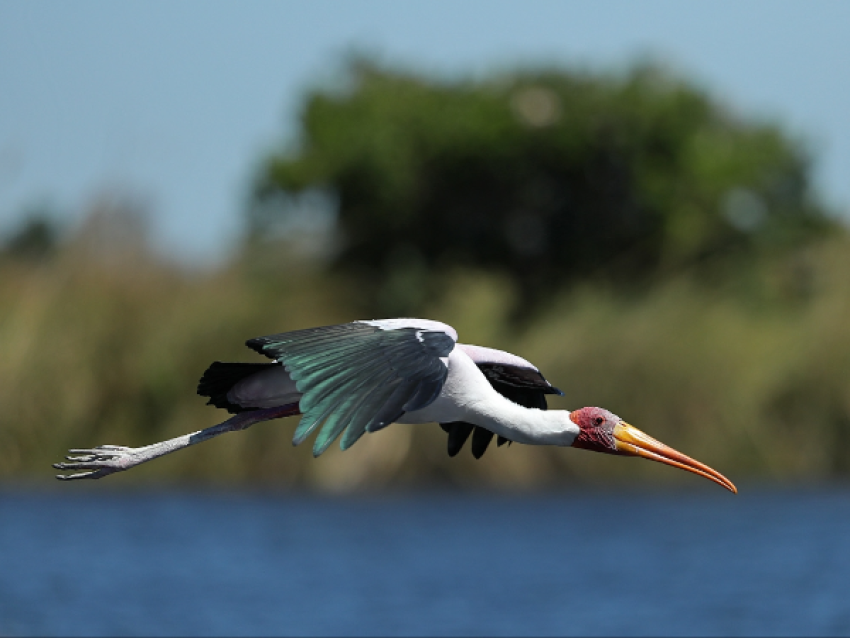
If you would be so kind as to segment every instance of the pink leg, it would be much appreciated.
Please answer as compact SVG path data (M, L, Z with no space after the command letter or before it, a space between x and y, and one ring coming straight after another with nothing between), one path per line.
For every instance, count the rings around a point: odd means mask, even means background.
M62 470L86 470L86 471L68 475L57 475L56 478L61 480L98 479L116 472L123 471L177 450L206 441L226 432L244 430L259 422L300 414L297 403L272 408L242 412L221 423L196 432L139 448L132 448L123 446L105 445L87 449L71 449L69 453L76 456L66 456L67 462L56 463L52 467Z

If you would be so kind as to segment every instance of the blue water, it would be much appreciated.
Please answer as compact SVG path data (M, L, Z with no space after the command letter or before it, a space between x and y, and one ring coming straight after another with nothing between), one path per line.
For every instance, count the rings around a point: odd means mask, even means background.
M68 486L56 492L0 490L0 635L553 635L806 635L850 634L850 491L838 489L787 491L747 488L737 498L718 489L693 492L570 492L543 496L442 493L326 498L260 493L172 492L113 492L97 486Z

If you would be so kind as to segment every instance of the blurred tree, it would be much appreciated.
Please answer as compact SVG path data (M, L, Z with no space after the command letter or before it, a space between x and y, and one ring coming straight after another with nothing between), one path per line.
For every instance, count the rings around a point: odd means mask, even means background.
M51 257L55 252L60 233L55 221L55 216L48 208L40 207L25 213L25 217L19 227L8 236L0 249L0 255L27 261L42 261Z
M302 194L324 192L338 207L336 264L359 279L361 292L373 315L414 314L440 286L442 275L461 265L501 271L515 281L519 312L528 312L560 286L588 277L622 283L637 282L726 253L761 252L794 244L835 225L808 191L809 160L801 145L775 126L738 119L695 86L651 66L640 66L622 75L601 75L561 70L523 71L479 81L440 81L380 67L362 59L352 62L345 90L316 89L306 97L298 142L267 158L257 176L250 221L252 236L263 236L275 219L303 216Z

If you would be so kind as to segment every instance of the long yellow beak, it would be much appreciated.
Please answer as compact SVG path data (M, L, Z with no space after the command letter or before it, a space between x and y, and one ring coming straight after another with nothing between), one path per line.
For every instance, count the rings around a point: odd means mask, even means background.
M683 469L700 475L716 483L737 494L737 490L734 484L717 471L683 454L660 442L627 423L622 421L614 427L613 434L617 451L620 454L637 456Z

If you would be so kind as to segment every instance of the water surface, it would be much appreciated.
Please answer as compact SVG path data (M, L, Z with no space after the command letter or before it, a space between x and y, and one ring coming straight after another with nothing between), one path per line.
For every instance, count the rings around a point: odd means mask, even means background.
M0 635L801 635L850 635L850 489L791 490L745 489L737 498L719 490L662 492L620 491L523 496L441 493L325 498L262 493L182 492L121 492L65 486L59 491L0 490Z

